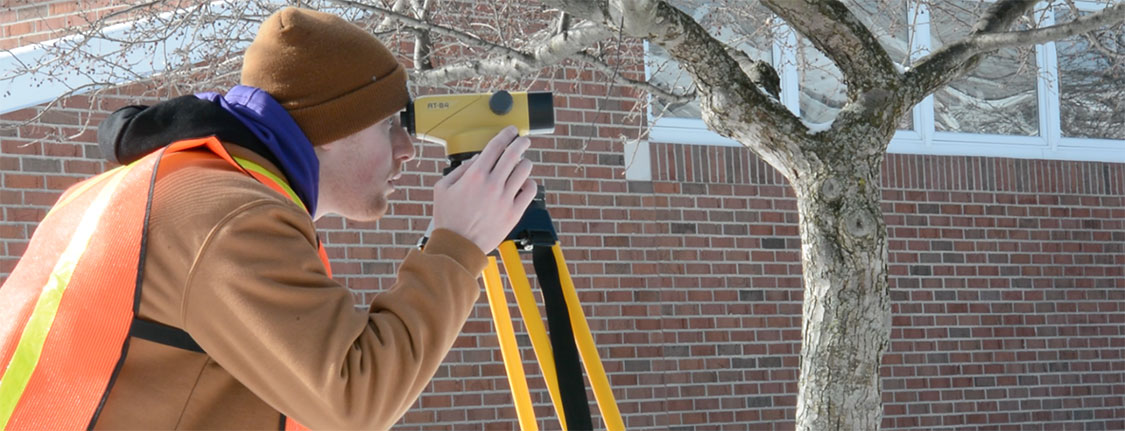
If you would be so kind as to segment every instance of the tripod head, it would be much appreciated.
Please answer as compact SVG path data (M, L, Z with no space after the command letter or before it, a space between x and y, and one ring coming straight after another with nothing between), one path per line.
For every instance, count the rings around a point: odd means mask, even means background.
M550 247L558 241L558 237L554 227L545 203L545 189L541 184L537 189L536 196L526 210L520 220L506 239L514 241L518 249L525 251L531 251L534 246Z

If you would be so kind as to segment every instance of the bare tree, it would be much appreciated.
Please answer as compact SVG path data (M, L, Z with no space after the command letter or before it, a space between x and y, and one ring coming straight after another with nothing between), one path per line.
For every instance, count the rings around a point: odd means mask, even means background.
M1111 5L1101 12L1049 27L1018 31L1009 30L1037 4L1031 0L1002 0L991 4L962 39L946 45L901 71L873 34L845 4L836 1L762 0L763 4L804 37L839 68L846 88L846 102L826 130L814 131L761 88L728 49L690 16L664 2L643 0L597 1L559 0L554 3L578 16L645 39L664 48L690 73L701 96L702 116L708 127L753 149L787 178L797 193L805 290L797 408L797 429L874 429L880 426L882 413L879 380L880 358L888 343L890 326L886 230L880 206L882 163L899 119L923 98L976 68L992 52L1001 48L1039 43L1125 21L1125 4Z
M778 97L778 73L745 43L770 24L747 19L752 2L710 1L723 4L726 28L737 27L735 36L716 37L716 32L679 7L692 1L632 0L542 0L538 3L496 2L483 11L475 1L408 0L321 0L300 5L336 10L394 42L412 47L412 83L421 86L489 87L501 80L529 83L567 62L581 64L605 75L616 85L633 88L655 96L664 110L697 109L708 128L750 148L789 179L798 199L805 290L797 408L797 429L877 429L881 424L880 359L888 344L890 329L886 228L881 208L881 172L887 148L897 127L916 103L970 75L999 50L1028 46L1091 32L1074 55L1095 55L1076 84L1100 85L1118 93L1070 102L1113 105L1099 111L1120 116L1120 90L1108 82L1122 79L1120 49L1123 32L1104 30L1125 22L1125 3L1107 0L1102 11L1081 16L1075 12L1051 25L1041 25L1033 12L1037 0L999 0L991 2L931 1L930 9L955 9L948 14L963 19L962 32L942 30L943 46L921 57L907 44L880 37L900 30L880 20L881 8L904 9L905 1L761 0L762 6L799 35L809 52L823 57L808 64L825 66L842 84L833 94L802 94L801 98L824 108L820 126L794 114ZM182 92L214 88L232 80L250 28L282 4L269 2L245 4L211 3L186 7L170 1L155 1L123 9L114 18L126 17L139 23L123 35L109 36L104 20L80 31L71 42L55 45L53 53L15 73L89 67L100 63L113 72L113 79L97 76L95 82L155 79ZM691 79L681 88L631 73L618 53L642 38L675 60ZM181 56L179 66L166 69L153 79L138 75L134 52L152 46L146 42L190 35L186 43L167 55ZM107 39L122 43L115 57L83 58L84 44ZM1021 98L1000 94L1000 111L1019 110ZM938 103L965 102L965 92L952 87ZM1063 119L1081 129L1098 120L1066 113ZM1055 0L1051 5L1074 11L1072 0ZM1017 123L1004 130L1020 131ZM1112 133L1093 129L1092 135Z

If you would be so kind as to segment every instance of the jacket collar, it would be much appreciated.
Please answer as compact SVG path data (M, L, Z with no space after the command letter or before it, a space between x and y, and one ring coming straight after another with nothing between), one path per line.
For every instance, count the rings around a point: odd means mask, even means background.
M253 133L277 162L277 168L285 175L290 185L304 203L310 215L315 214L319 183L319 162L309 140L286 110L268 93L258 88L240 85L233 88L225 95L214 93L203 93L195 95L201 99L213 102L234 117Z

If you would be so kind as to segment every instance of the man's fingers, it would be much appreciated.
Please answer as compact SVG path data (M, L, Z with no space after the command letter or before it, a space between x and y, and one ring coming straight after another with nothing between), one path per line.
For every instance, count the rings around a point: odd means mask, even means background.
M506 178L512 171L515 166L523 160L523 154L531 145L529 137L517 137L504 151L492 171L498 173Z
M523 184L516 196L514 202L517 208L522 214L534 199L537 193L537 185L535 181L529 178Z
M518 135L518 129L514 126L508 126L500 131L496 136L492 138L486 146L478 156L478 166L476 169L483 169L485 173L490 172L505 150L509 145Z
M475 162L477 156L475 156L465 161L451 172L440 180L439 180L438 184L451 184L456 183Z
M508 196L515 196L521 187L524 186L531 173L533 165L529 160L521 159L512 171L511 174L507 179L506 186L505 188Z

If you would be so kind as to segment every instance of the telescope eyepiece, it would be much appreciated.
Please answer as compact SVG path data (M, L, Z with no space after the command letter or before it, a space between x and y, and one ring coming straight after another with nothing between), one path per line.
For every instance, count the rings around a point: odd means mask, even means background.
M414 102L409 100L404 110L400 112L400 123L407 131L410 136L416 136Z
M529 128L533 133L537 132L542 133L552 133L555 128L555 124L553 98L553 93L549 92L529 92L527 95Z

